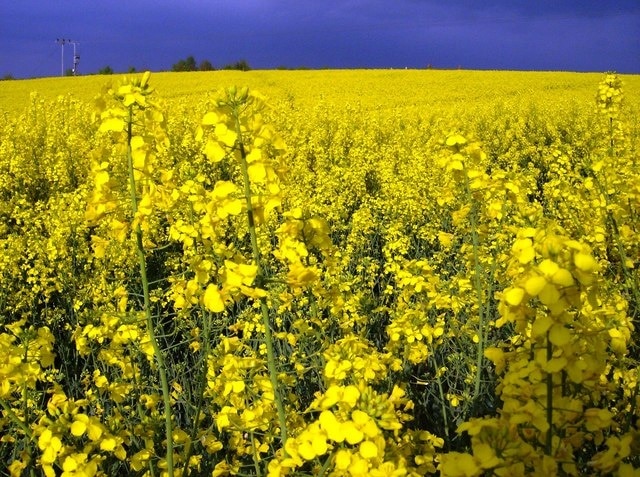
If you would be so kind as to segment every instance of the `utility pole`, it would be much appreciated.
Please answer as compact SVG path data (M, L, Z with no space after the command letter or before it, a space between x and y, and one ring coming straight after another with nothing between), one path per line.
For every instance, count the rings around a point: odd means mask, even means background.
M80 60L80 56L76 54L76 47L79 43L80 42L76 41L69 40L69 41L73 46L74 55L73 56L73 75L76 76L77 74L77 68Z
M58 38L57 40L56 38L56 42L61 45L61 76L64 76L64 45L71 42L71 40Z
M62 38L58 38L56 41L61 47L61 76L64 76L65 73L64 68L64 44L72 44L74 53L73 56L73 75L75 76L77 73L77 67L79 63L80 56L76 54L76 46L80 43L74 40Z

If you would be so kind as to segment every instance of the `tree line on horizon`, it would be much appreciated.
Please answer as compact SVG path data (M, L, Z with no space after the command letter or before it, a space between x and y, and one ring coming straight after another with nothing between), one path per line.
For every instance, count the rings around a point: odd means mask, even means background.
M195 58L196 57L190 55L186 58L180 60L172 65L170 71L175 72L212 71L217 70L209 60L205 59L198 63ZM251 68L249 64L246 60L242 59L235 62L223 65L220 69L225 70L232 70L249 71ZM98 70L98 74L113 74L114 72L110 66L107 66ZM135 67L130 67L127 72L130 73L134 73L137 71Z
M216 70L213 64L207 59L197 62L194 56L188 56L187 58L179 60L178 62L174 63L169 71L176 72L199 71L212 71ZM223 65L220 70L231 70L248 71L252 69L249 64L244 58L237 61ZM108 75L117 73L109 64L97 70L95 73L87 73L89 74ZM13 74L7 73L0 77L0 81L12 80L17 78ZM135 73L138 71L135 66L131 66L124 72L129 73ZM69 68L65 72L65 76L73 76L73 70Z
M172 66L171 71L175 72L194 71L211 71L216 69L212 63L208 59L203 60L198 64L194 56L189 56L185 59L180 60ZM224 70L234 70L247 71L251 69L247 61L242 59L235 62L224 65L221 69Z

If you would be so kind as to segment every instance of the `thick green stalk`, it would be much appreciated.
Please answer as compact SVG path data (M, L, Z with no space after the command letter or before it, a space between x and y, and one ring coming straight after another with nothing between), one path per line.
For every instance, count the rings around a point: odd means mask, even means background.
M478 337L476 363L476 373L474 385L474 400L478 397L480 390L483 357L484 353L484 320L485 316L484 309L484 294L482 288L481 276L482 268L479 261L479 240L473 200L466 165L463 164L463 169L465 190L468 203L471 205L472 209L469 214L469 219L471 224L471 228L474 262L474 284L477 297L478 315L478 330L477 335Z
M22 390L23 404L23 413L25 421L28 423L29 419L28 396L26 383L25 383ZM24 354L23 363L27 363L28 359L29 340L25 340L25 349Z
M158 365L163 397L165 424L165 433L167 444L166 458L168 476L173 477L174 473L173 452L173 429L170 396L165 362L155 334L153 319L151 312L151 305L145 253L144 251L142 230L138 224L135 228L136 248L142 285L147 332L154 351L154 355ZM131 202L134 217L138 211L136 191L136 183L134 173L131 143L132 137L133 110L130 106L127 128L127 153Z
M265 337L265 343L267 350L267 363L270 379L274 394L281 434L281 439L283 448L287 438L286 414L279 389L277 370L272 336L271 332L270 315L266 297L260 297L260 304L263 321ZM257 267L257 276L260 282L263 278L263 271L261 261L261 255L257 240L257 234L251 196L251 187L246 157L246 153L242 139L242 133L237 113L237 109L234 109L235 119L235 126L238 137L238 146L240 154L241 168L244 185L244 193L247 211L247 217L253 256Z
M203 363L198 392L198 402L189 442L186 444L185 459L186 466L185 469L185 477L188 477L190 473L190 468L188 464L193 452L193 447L192 443L196 438L199 427L200 414L202 409L204 393L207 380L207 358L209 354L209 341L211 317L209 311L203 311L203 350L202 355Z
M144 420L144 413L141 404L140 399L136 399L136 410L141 422L145 421ZM155 477L155 472L152 460L149 458L148 465L150 477ZM135 370L132 374L132 379L134 383L135 389L142 389L142 385L137 382ZM135 369L133 358L130 355L130 365L132 369Z
M553 432L553 374L547 371L546 378L546 388L547 393L546 400L546 415L548 427L546 437L545 454L551 456L552 454ZM546 355L547 363L552 359L553 351L551 342L549 338L549 333L547 330L546 345Z

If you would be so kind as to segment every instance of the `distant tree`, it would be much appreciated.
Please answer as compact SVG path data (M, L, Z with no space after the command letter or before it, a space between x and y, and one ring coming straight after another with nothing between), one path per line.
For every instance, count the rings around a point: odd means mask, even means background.
M198 69L201 71L211 71L215 69L212 63L208 60L205 60L201 61Z
M277 70L308 70L310 69L308 66L304 65L297 66L291 67L284 65L280 65L275 68Z
M176 63L172 66L172 71L176 72L189 71L197 71L196 59L192 56L188 56L185 60L181 60Z
M9 80L14 80L15 78L12 74L8 73L8 74L3 75L1 79L0 80L6 81Z
M98 74L103 75L110 75L114 73L113 69L108 65L98 70Z
M223 69L228 70L233 70L248 71L251 69L247 61L243 59L233 63L231 63L224 66Z
M133 66L131 66L129 67L127 72L131 74L131 73L135 73L136 72L136 68Z

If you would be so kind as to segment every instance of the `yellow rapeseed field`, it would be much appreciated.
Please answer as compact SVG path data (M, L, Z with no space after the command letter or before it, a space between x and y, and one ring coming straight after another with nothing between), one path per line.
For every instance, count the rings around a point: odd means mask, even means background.
M640 76L605 73L373 70L168 73L0 81L0 475L86 477L102 475L179 476L444 476L605 475L640 476L640 276Z

